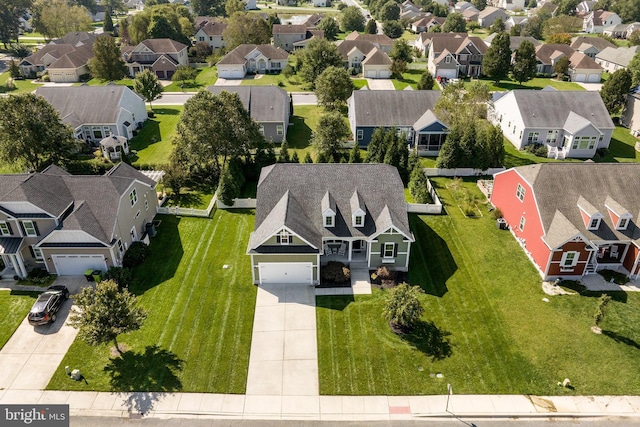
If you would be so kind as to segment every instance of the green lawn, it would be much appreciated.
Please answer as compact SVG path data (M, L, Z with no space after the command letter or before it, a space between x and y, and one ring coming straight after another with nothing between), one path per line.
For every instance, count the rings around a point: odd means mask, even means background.
M483 78L478 79L465 80L465 85L468 85L477 80L486 83L491 91L504 91L516 89L531 89L540 90L547 86L550 86L558 90L586 90L577 83L560 81L556 79L546 78L534 78L526 82L521 85L517 82L510 79L501 80L497 85L491 79Z
M368 89L368 84L367 79L361 78L352 78L352 81L354 85L356 90L358 90L364 87L367 87Z
M324 111L322 107L311 105L298 105L294 107L294 114L290 120L292 124L287 131L287 140L291 156L294 150L298 152L299 159L302 161L311 148L309 144L312 133L316 128L320 117Z
M216 67L198 68L198 74L196 78L195 82L185 82L184 86L184 91L197 91L206 87L214 85L217 80L217 71ZM180 92L183 90L180 86L182 82L173 82L164 88L164 92Z
M89 346L78 338L73 343L48 386L48 389L69 390L126 391L167 391L233 393L245 393L256 291L251 281L250 261L245 252L250 233L253 229L254 217L250 211L217 211L212 219L181 218L173 216L162 216L157 236L151 240L152 255L135 272L136 284L130 289L140 297L140 304L148 310L148 316L141 330L118 337L119 344L128 349L121 358L110 355L111 345ZM62 368L67 365L81 370L87 382L76 382L69 379Z
M11 88L7 87L7 82L10 78L10 74L8 71L0 74L0 94L7 93L14 93L12 94L21 93L31 92L42 86L41 85L32 83L32 80L14 80L15 88Z
M436 177L435 184L448 214L435 216L410 216L410 222L416 241L411 252L410 282L426 290L422 299L425 309L423 321L413 333L403 336L393 334L381 314L386 291L375 290L371 296L317 297L318 350L321 394L358 395L382 395L445 394L450 383L457 394L619 395L640 393L640 376L621 373L620 367L637 365L640 361L640 294L615 294L603 323L604 334L596 335L590 331L597 299L589 296L546 296L541 289L541 279L511 234L497 229L493 218L484 205L479 206L483 216L475 219L464 218L446 186L452 180ZM482 196L473 181L464 184L474 196ZM556 385L565 378L570 378L574 391Z
M173 106L169 107L154 108L155 118L150 118L145 122L143 127L135 137L131 139L131 149L137 152L129 156L134 165L142 166L147 165L160 165L168 163L169 157L173 149L172 139L183 108L182 106Z
M241 85L252 85L267 86L272 85L281 87L284 90L288 92L309 92L311 91L305 82L302 81L299 76L295 75L288 79L282 74L259 74L255 75L249 75L241 80Z
M171 195L163 206L167 206L169 207L176 206L184 208L207 209L215 191L215 189L208 188L186 189L182 188L181 191L180 196Z
M407 86L411 86L415 90L417 89L417 85L419 82L424 71L424 69L409 69L407 72L402 74L403 79L392 79L393 85L396 90L404 90ZM435 80L433 85L432 90L440 90L438 84Z
M74 83L74 86L79 86L83 84L90 86L104 86L111 83L118 85L124 85L128 87L133 90L134 80L126 76L125 78L111 82L107 81L103 81L96 78L91 79L86 82L82 82Z
M2 290L0 293L0 313L3 313L0 317L0 348L2 348L10 338L14 332L27 315L34 302L38 293Z

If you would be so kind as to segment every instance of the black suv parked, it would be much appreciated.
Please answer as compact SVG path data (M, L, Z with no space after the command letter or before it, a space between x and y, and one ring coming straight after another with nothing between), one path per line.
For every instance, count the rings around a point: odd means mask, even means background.
M31 310L28 315L28 322L32 325L42 325L55 322L57 313L63 304L69 297L69 291L65 286L59 285L55 285L48 288L46 291L39 295Z

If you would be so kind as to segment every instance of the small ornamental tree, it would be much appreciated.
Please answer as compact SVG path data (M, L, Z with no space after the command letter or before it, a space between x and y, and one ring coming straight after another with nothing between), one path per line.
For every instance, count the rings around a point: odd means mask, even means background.
M198 73L196 69L187 65L182 65L177 67L175 72L172 77L172 81L181 81L183 85L187 80L195 81Z
M604 319L605 315L605 311L607 306L611 300L610 296L606 294L602 294L598 301L598 304L594 313L593 320L594 318L594 329L600 330L599 326Z
M562 80L563 77L567 71L569 67L570 63L569 59L565 56L563 56L557 60L553 67L553 71L556 73L557 77L558 80Z
M377 32L377 23L375 19L371 19L366 23L364 31L367 34L376 34Z
M152 101L157 100L162 95L163 87L155 74L148 69L145 70L137 74L134 81L134 91L144 98L149 104L151 111L153 111L152 105Z
M360 150L358 143L356 142L352 148L349 155L349 163L362 163L361 151Z
M103 27L104 32L109 32L107 33L113 32L114 28L114 26L110 11L110 10L107 9L105 15Z
M224 204L228 206L234 206L234 201L239 195L240 191L232 174L229 167L226 167L224 170L220 179L220 182L218 190L218 195Z
M288 149L288 144L286 140L283 140L281 144L280 151L277 162L280 163L289 163L292 161L291 160Z
M120 289L117 283L111 279L98 283L95 289L88 287L83 288L81 292L74 300L79 310L74 310L70 316L69 323L72 327L79 329L79 337L92 346L113 342L117 351L122 354L122 351L119 346L117 340L118 335L140 329L147 315L146 311L137 305L137 298L126 289Z
M425 310L420 301L419 296L425 292L418 286L411 286L406 283L402 283L388 293L386 296L385 306L383 312L384 317L389 321L392 328L408 331L412 330L416 323L417 323Z
M332 158L336 155L344 140L350 133L350 129L339 111L333 111L323 114L319 119L317 129L313 132L311 140L311 145L315 148L319 155Z
M420 90L430 90L433 88L435 80L432 75L428 70L425 70L422 74L420 80L417 85L417 89Z
M417 204L418 203L428 203L430 200L430 196L427 185L427 178L425 174L423 169L419 167L415 167L411 173L409 185L409 189Z

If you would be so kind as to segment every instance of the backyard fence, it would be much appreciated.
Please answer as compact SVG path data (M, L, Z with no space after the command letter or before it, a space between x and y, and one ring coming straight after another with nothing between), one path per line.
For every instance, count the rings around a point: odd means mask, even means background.
M477 176L491 176L496 173L506 170L506 168L502 167L500 168L490 168L486 170L482 170L469 168L457 168L453 169L431 168L424 168L425 174L428 176L458 177Z
M427 187L433 202L428 204L407 203L407 213L430 214L442 214L442 204L438 197L436 192L430 181L427 178Z
M216 204L217 198L217 191L216 191L211 201L206 209L185 208L181 207L166 207L162 206L158 207L157 212L159 214L179 215L183 216L204 217L210 217L211 212L214 208Z

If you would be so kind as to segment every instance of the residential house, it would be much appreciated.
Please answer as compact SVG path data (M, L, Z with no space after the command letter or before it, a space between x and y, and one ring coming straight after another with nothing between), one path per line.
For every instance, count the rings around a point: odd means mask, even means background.
M288 164L280 163L263 168L258 182L256 202L255 227L249 238L247 253L251 258L252 279L255 284L284 283L311 285L320 283L320 267L330 261L340 261L346 264L356 263L374 269L383 265L392 270L408 271L411 244L416 240L410 229L401 178L396 168L385 164Z
M497 19L501 19L503 23L510 17L503 9L500 9L495 7L489 6L482 10L479 14L478 18L478 22L482 28L488 28L492 26Z
M469 34L465 32L457 33L449 32L451 33L431 32L423 32L419 34L414 42L413 46L421 51L423 54L429 50L431 45L432 40L436 37L451 37L466 38Z
M307 28L307 38L298 41L293 43L293 50L301 49L306 47L310 42L316 39L324 39L324 31L312 28Z
M279 72L285 67L288 58L288 54L285 50L269 45L241 44L226 55L216 64L219 77L229 79L241 79L248 73L260 73Z
M476 77L480 76L482 72L482 59L488 48L486 44L478 37L462 37L455 36L451 37L433 37L429 48L427 69L436 77L457 78L462 75Z
M416 5L410 0L406 0L399 4L400 10L401 13L407 11L409 11L420 12L422 8Z
M626 39L629 39L632 33L636 31L640 31L640 22L633 22L635 23L628 24L628 26L626 30L626 33L622 36Z
M147 228L155 216L157 208L156 183L125 163L121 162L104 175L72 175L56 166L51 166L39 173L0 175L0 252L4 267L2 277L26 277L29 269L41 267L56 275L81 275L88 269L97 269L104 272L111 267L122 266L122 257L132 242L142 240L148 243Z
M324 16L321 14L312 14L301 24L310 29L315 29Z
M510 48L512 52L518 49L523 41L528 41L532 43L536 47L541 45L541 42L534 38L529 36L510 36ZM484 41L487 46L490 46L497 33L493 33L486 37Z
M495 7L506 10L525 10L525 0L494 0L490 3Z
M95 11L88 11L91 18L93 22L100 22L104 21L106 13L106 7L103 5L94 5L94 7Z
M514 168L495 174L491 203L501 211L511 231L544 280L566 279L578 280L583 276L604 269L620 271L634 279L638 278L640 270L640 230L636 223L640 208L640 193L636 185L640 177L640 163L602 163L586 162L582 163L543 163Z
M227 26L225 22L218 21L214 18L204 17L197 17L200 18L199 23L196 27L195 40L197 42L205 42L214 50L222 48L226 46L226 42L224 40L223 33Z
M621 123L626 127L630 129L631 134L636 137L640 137L640 87L635 87L627 96L627 101L621 117Z
M509 17L505 22L505 31L510 32L512 28L517 27L518 27L521 32L529 21L529 17L525 16L509 16Z
M409 21L409 22L420 19L427 16L432 15L428 12L424 12L411 10L407 10L405 11L401 11L400 16L399 14L399 19L404 21L405 20Z
M209 86L207 89L214 94L219 94L223 91L238 94L243 105L251 117L259 126L261 132L267 141L272 141L275 143L280 143L286 139L287 131L291 110L291 99L287 92L280 88L275 86Z
M607 27L620 24L622 23L621 18L617 14L613 12L600 10L596 10L588 13L583 20L583 32L590 33L602 33L604 28Z
M332 3L331 4L331 0L312 0L313 6L316 7L331 7Z
M576 12L578 13L582 13L586 14L593 11L595 7L598 2L595 0L582 0L576 7Z
M393 48L394 41L390 38L384 34L361 34L355 31L346 36L344 40L363 40L371 42L376 47L382 50L386 53L389 54Z
M461 13L463 17L467 23L472 22L477 22L479 18L479 11L475 10L472 9L472 8L468 8L464 10Z
M626 69L635 55L640 52L640 46L634 46L630 47L616 47L606 48L596 55L595 60L605 71L612 73L620 69Z
M417 149L423 155L437 155L445 141L448 133L448 125L439 120L435 115L435 105L440 96L441 92L428 90L424 91L362 90L356 90L348 100L348 117L351 130L356 142L361 146L367 147L375 130L380 127L387 128L396 128L398 132L404 134L408 144Z
M146 39L134 47L123 48L123 58L129 70L129 76L133 77L143 70L147 69L154 73L160 79L165 79L170 80L178 66L184 66L188 65L188 58L187 45L167 38L162 39Z
M607 40L601 37L592 37L578 36L571 38L572 42L570 45L570 47L577 51L582 53L595 60L596 55L606 48L615 48L616 46Z
M627 30L630 24L617 24L619 25L614 25L603 28L602 34L614 38L626 38Z
M599 93L595 91L567 91L545 90L540 91L520 90L512 90L493 102L489 119L495 124L500 126L506 138L519 150L530 144L542 144L546 146L549 157L560 159L569 158L592 158L598 148L608 148L615 127Z
M140 127L147 119L147 113L145 103L141 97L126 86L109 84L105 86L88 86L56 87L46 86L38 88L35 93L43 98L57 110L63 123L70 126L74 131L74 136L78 139L93 143L97 143L110 135L121 136L129 139L133 137L133 132Z
M601 81L602 69L598 63L586 55L576 51L568 45L560 44L543 44L536 47L537 72L551 76L554 72L554 67L558 60L563 57L567 57L570 63L567 72L572 82L581 82L598 83Z
M432 27L437 26L441 27L447 19L445 18L437 17L430 15L417 20L411 24L411 30L416 33L428 32Z
M83 32L75 32L69 33L60 39L55 40L44 46L36 52L20 61L19 65L22 75L28 78L35 78L37 73L43 73L46 71L49 75L50 81L58 83L68 83L81 81L81 77L89 74L88 63L93 56L93 51L92 47L96 38L95 34Z
M473 3L472 3L465 0L457 2L453 5L453 11L456 12L460 13L465 10L470 8L475 9L477 10L473 4Z
M556 12L558 8L558 5L551 1L546 1L540 5L540 3L538 3L539 5L537 9L530 13L534 13L537 14L541 11L554 17L556 16Z
M275 24L272 29L273 39L273 45L286 51L289 52L293 50L296 43L313 37L322 38L324 34L321 30L312 30L303 25L281 24Z
M344 40L338 44L338 51L342 57L345 68L353 68L358 72L363 71L363 75L367 78L390 78L390 67L392 62L388 55L383 51L370 42L365 40ZM362 67L366 64L366 67Z

